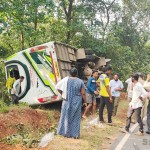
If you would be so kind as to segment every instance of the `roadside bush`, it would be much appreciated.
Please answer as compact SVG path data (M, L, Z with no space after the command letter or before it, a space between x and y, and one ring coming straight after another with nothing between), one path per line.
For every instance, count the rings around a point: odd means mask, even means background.
M0 112L3 113L8 113L9 111L9 106L2 100L0 100Z

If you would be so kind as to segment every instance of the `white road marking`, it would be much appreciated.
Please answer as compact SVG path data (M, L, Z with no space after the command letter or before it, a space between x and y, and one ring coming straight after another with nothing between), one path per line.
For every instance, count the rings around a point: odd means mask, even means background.
M115 149L116 150L122 150L122 149L124 145L127 141L131 134L125 134L121 141L120 142ZM132 132L137 128L138 124L137 122L130 130ZM146 119L146 117L144 117L143 121L147 120Z

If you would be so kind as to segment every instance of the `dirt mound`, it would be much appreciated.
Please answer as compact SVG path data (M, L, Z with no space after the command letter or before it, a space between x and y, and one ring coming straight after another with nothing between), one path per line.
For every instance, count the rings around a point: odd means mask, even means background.
M25 108L21 110L17 109L13 109L11 110L6 114L0 114L0 138L1 138L5 137L9 135L16 134L19 129L20 131L21 126L32 130L32 129L45 128L45 129L50 127L52 125L50 121L46 118L48 118L48 114L47 114L43 112L28 108Z
M1 113L0 116L0 149L11 150L15 149L16 150L26 150L26 148L22 146L14 146L18 144L16 143L14 143L14 141L19 140L22 142L24 139L34 139L39 140L40 137L44 134L49 132L57 124L59 116L59 113L54 112L50 111L44 111L37 109L33 109L29 107L25 106L27 107L19 108L21 107L15 108L11 108L8 113ZM25 140L24 144L26 142ZM19 143L20 145L20 142L18 142Z
M6 150L26 150L28 149L22 146L23 145L19 145L13 146L15 145L9 145L4 143L0 143L0 149L3 150L1 149Z

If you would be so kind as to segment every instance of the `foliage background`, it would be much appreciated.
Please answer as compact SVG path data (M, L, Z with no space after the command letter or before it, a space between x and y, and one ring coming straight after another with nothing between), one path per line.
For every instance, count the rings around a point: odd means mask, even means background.
M150 58L149 60L150 52L149 31L150 25L150 0L30 0L32 1L24 0L0 0L0 57L1 61L0 68L1 69L0 76L0 86L4 88L5 84L4 81L5 77L3 60L8 56L23 49L39 44L51 41L58 41L66 43L78 48L83 48L92 50L100 56L104 56L111 59L111 63L114 71L120 74L123 80L127 79L132 73L139 71L145 74L149 73L150 69ZM3 91L0 96L3 97Z

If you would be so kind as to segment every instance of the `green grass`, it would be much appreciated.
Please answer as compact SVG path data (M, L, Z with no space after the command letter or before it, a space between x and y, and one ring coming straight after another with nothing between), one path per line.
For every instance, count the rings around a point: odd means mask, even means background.
M7 113L10 111L8 110L15 109L21 109L25 107L29 107L27 103L20 102L18 105L11 105L7 103L3 100L0 100L0 113Z
M3 113L8 113L9 111L9 106L2 100L0 100L0 112Z

